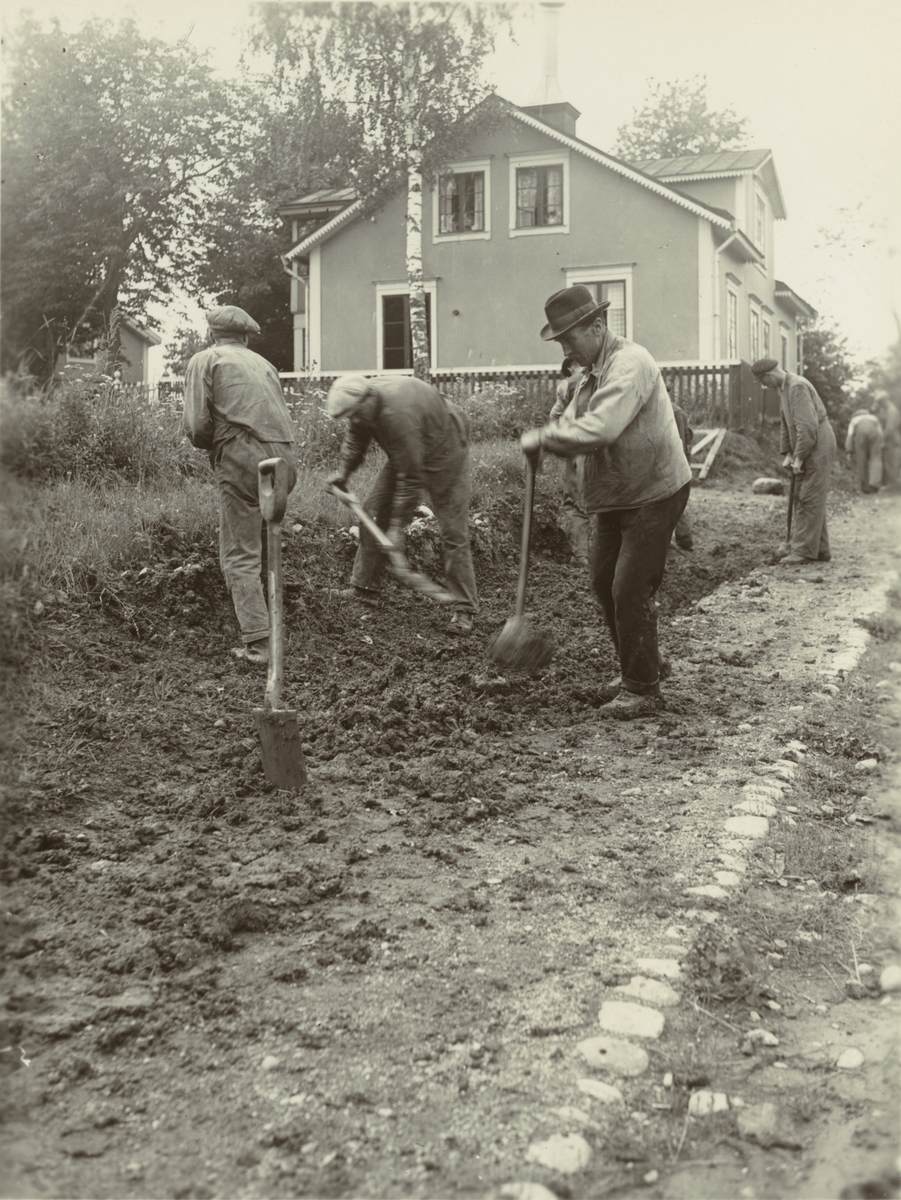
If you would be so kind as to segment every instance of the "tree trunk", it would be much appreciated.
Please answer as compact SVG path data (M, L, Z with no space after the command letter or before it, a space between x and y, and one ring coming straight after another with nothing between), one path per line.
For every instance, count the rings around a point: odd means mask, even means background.
M405 119L405 136L408 182L406 218L406 267L409 292L410 326L414 377L430 382L430 358L423 279L422 246L422 194L423 190L421 133L412 102L415 91L413 84L414 63L408 59L405 70L408 86L405 93L409 99ZM411 23L415 14L411 3Z

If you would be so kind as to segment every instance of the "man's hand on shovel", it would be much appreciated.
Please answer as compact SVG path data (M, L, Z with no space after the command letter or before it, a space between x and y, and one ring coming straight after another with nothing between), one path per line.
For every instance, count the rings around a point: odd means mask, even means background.
M542 446L541 441L542 429L532 429L522 433L520 441L523 452L533 463L536 471L540 470L540 465Z

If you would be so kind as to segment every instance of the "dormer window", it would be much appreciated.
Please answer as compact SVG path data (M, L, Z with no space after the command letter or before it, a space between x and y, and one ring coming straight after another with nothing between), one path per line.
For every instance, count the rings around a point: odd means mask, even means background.
M569 161L568 152L527 155L511 155L510 160L510 236L514 236L569 232Z
M451 164L439 175L436 187L433 192L433 242L485 239L490 238L490 159Z

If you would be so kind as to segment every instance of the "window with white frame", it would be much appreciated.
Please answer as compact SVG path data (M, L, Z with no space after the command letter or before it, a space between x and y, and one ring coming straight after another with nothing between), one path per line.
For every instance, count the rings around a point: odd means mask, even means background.
M738 293L730 287L727 291L727 358L736 360L739 356L738 317Z
M377 346L377 369L382 371L409 370L413 368L413 356L410 317L410 292L401 285L381 284L377 286L376 322ZM436 340L434 335L433 318L436 287L434 283L425 284L426 329L431 369L436 367Z
M750 323L750 361L753 363L762 357L761 350L761 309L756 305L752 303L749 305Z
M511 155L510 163L510 236L569 232L569 154L550 153L534 155Z
M452 164L438 176L437 187L433 191L433 241L483 239L490 236L490 159Z
M771 353L771 324L765 317L762 323L762 357L770 357Z
M613 333L625 337L632 338L632 264L621 264L611 266L588 268L566 269L566 285L582 284L588 288L597 303L609 300L609 307L606 311L607 324Z
M788 370L789 348L789 331L787 327L780 324L780 359L781 365L784 370Z

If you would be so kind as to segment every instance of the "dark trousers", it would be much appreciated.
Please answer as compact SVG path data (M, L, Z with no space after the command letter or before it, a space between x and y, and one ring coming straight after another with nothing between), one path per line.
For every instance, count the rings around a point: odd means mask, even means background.
M288 465L288 491L292 491L296 481L296 465L293 444L261 442L242 429L223 446L214 470L220 496L220 564L226 584L229 589L244 643L249 643L267 638L269 631L269 618L261 572L263 549L263 525L258 498L258 463L268 458L283 457Z
M453 610L476 614L479 608L478 595L469 537L470 478L468 452L449 469L427 475L426 487L438 524L444 550L445 581L447 588L454 596ZM359 545L352 570L351 584L356 588L377 596L387 560L385 554L365 528L361 528ZM389 461L383 467L363 505L382 530L388 529L394 513L397 476ZM419 495L410 495L404 511L397 515L403 527L409 523L419 502Z
M620 660L623 689L628 692L656 696L659 692L659 664L655 594L663 579L670 540L688 500L691 484L687 484L668 499L637 508L610 510L594 514L595 530L591 562L592 585L603 612Z

